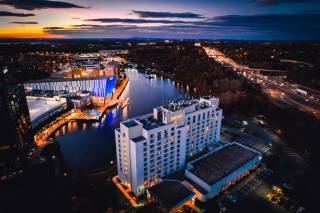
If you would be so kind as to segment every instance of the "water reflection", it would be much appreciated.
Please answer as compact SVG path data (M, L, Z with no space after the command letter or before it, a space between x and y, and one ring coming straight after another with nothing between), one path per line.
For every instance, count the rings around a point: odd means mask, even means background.
M115 154L114 129L119 127L119 122L128 118L152 112L153 107L168 103L173 100L181 99L186 97L186 93L182 90L174 86L174 84L171 80L160 76L155 78L149 79L145 78L144 74L139 73L135 70L127 71L130 81L120 97L120 101L124 101L128 99L128 103L124 106L118 106L107 111L99 122L92 122L82 123L73 122L62 126L54 135L58 142L67 164L72 169L80 171L97 170L106 166L106 162L114 161Z

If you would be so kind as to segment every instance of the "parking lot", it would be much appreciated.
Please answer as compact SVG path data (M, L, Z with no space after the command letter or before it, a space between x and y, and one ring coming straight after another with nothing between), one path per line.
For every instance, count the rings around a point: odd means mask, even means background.
M288 146L274 133L269 129L259 123L259 119L254 118L252 119L235 118L227 120L224 124L222 138L225 143L236 141L242 144L263 153L263 159L269 159L263 162L275 171L273 172L269 169L258 169L253 176L252 174L242 180L218 199L218 204L222 212L247 212L247 206L250 205L250 212L260 212L263 208L263 212L295 212L299 209L302 212L308 212L308 208L305 208L305 204L302 197L294 193L297 189L295 184L307 173L312 173L313 169L301 155ZM272 188L277 187L285 192L281 196L276 194ZM277 162L276 165L272 163Z
M222 196L218 199L223 203L227 202L226 203L230 202L231 203L235 203L243 198L248 195L259 187L264 181L265 180L272 175L272 171L262 166L263 167L256 169L258 170L254 172L247 177L242 180L235 186L227 192Z
M262 140L246 133L236 129L228 128L229 129L224 129L223 134L225 137L232 141L236 141L242 144L259 152L263 154L270 154L271 150L271 145L270 145L266 143Z
M250 206L250 212L259 212L263 209L265 210L262 212L281 212L279 213L290 212L282 206L271 203L266 197L271 190L272 190L272 186L269 182L269 180L273 174L273 171L264 167L262 167L257 169L257 171L251 174L242 180L226 193L220 196L217 200L218 205L220 209L220 212L248 212L248 206Z

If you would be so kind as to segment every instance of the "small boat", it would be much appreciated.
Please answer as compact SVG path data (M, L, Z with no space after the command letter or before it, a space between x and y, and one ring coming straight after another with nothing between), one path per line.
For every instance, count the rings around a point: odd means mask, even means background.
M145 77L149 79L155 78L155 75L153 74L146 74Z
M152 75L146 75L146 78L150 79L155 77Z

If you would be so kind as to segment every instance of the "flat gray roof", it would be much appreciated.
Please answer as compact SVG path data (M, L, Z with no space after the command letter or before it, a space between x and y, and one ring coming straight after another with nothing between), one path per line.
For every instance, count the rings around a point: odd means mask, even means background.
M176 208L177 207L183 203L181 202L184 202L190 199L195 193L190 190L186 187L179 181L175 180L164 180L158 184L151 187L148 190L156 199L159 203L163 205L168 209Z
M207 103L205 102L200 103L198 100L194 99L185 101L184 100L171 103L167 105L162 106L163 108L172 112L178 111L183 109L192 105L195 105L196 109L196 110L203 109L210 107L211 106Z
M197 100L193 99L194 100L190 100L184 101L185 100L170 103L170 104L162 106L165 109L173 112L178 111L194 104L197 104L198 102Z
M136 143L146 140L146 138L142 136L138 136L140 137L132 138L131 140Z
M52 98L52 99L41 97L33 97L27 96L26 98L30 116L32 123L40 117L46 114L50 111L58 107L62 106L67 103L66 102L60 101L58 101Z
M251 160L259 155L259 153L240 145L236 143L231 144L226 146L214 152L210 153L210 154L191 163L193 168L189 170L191 172L209 185L212 185L225 177Z
M143 128L147 130L149 130L157 128L162 126L165 125L164 123L152 117L154 116L150 115L149 117L146 117L138 119L137 120L143 124Z
M192 180L190 178L186 177L187 182L188 182L198 191L203 194L205 194L209 192L207 191L200 186Z
M129 128L135 126L139 125L138 124L136 121L132 120L128 120L124 122L122 122L125 126Z

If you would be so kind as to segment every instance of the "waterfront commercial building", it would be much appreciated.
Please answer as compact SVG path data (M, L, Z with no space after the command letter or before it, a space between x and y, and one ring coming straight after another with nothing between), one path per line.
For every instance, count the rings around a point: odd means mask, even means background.
M88 105L92 104L91 96L90 93L81 91L79 91L73 96L68 98L69 104L72 108L77 109L85 109Z
M33 129L39 126L47 120L57 115L66 109L67 109L67 100L65 97L61 97L57 96L51 97L27 96L27 102L32 125Z
M32 146L32 128L26 99L23 85L18 82L17 79L16 73L4 69L0 71L0 128L1 132L0 149L0 183L23 173L24 164L29 150Z
M196 194L198 200L205 201L217 195L222 191L235 183L243 177L248 174L248 172L258 166L262 158L261 153L235 142L220 147L216 150L206 154L193 161L189 162L185 171L185 176L190 187Z
M222 110L218 108L219 99L211 97L208 97L195 100L178 101L167 105L154 108L152 114L145 115L127 120L120 123L120 128L115 130L118 176L122 183L132 190L133 194L140 195L149 187L159 182L163 176L165 176L184 167L186 159L204 150L204 149L220 140L220 134L222 115Z
M75 93L79 91L85 91L89 92L93 96L105 97L111 95L115 87L116 83L116 76L111 76L105 77L95 77L81 78L59 79L46 79L36 80L24 83L24 86L27 91L37 90L48 91L54 91L58 92L61 91L65 91Z

